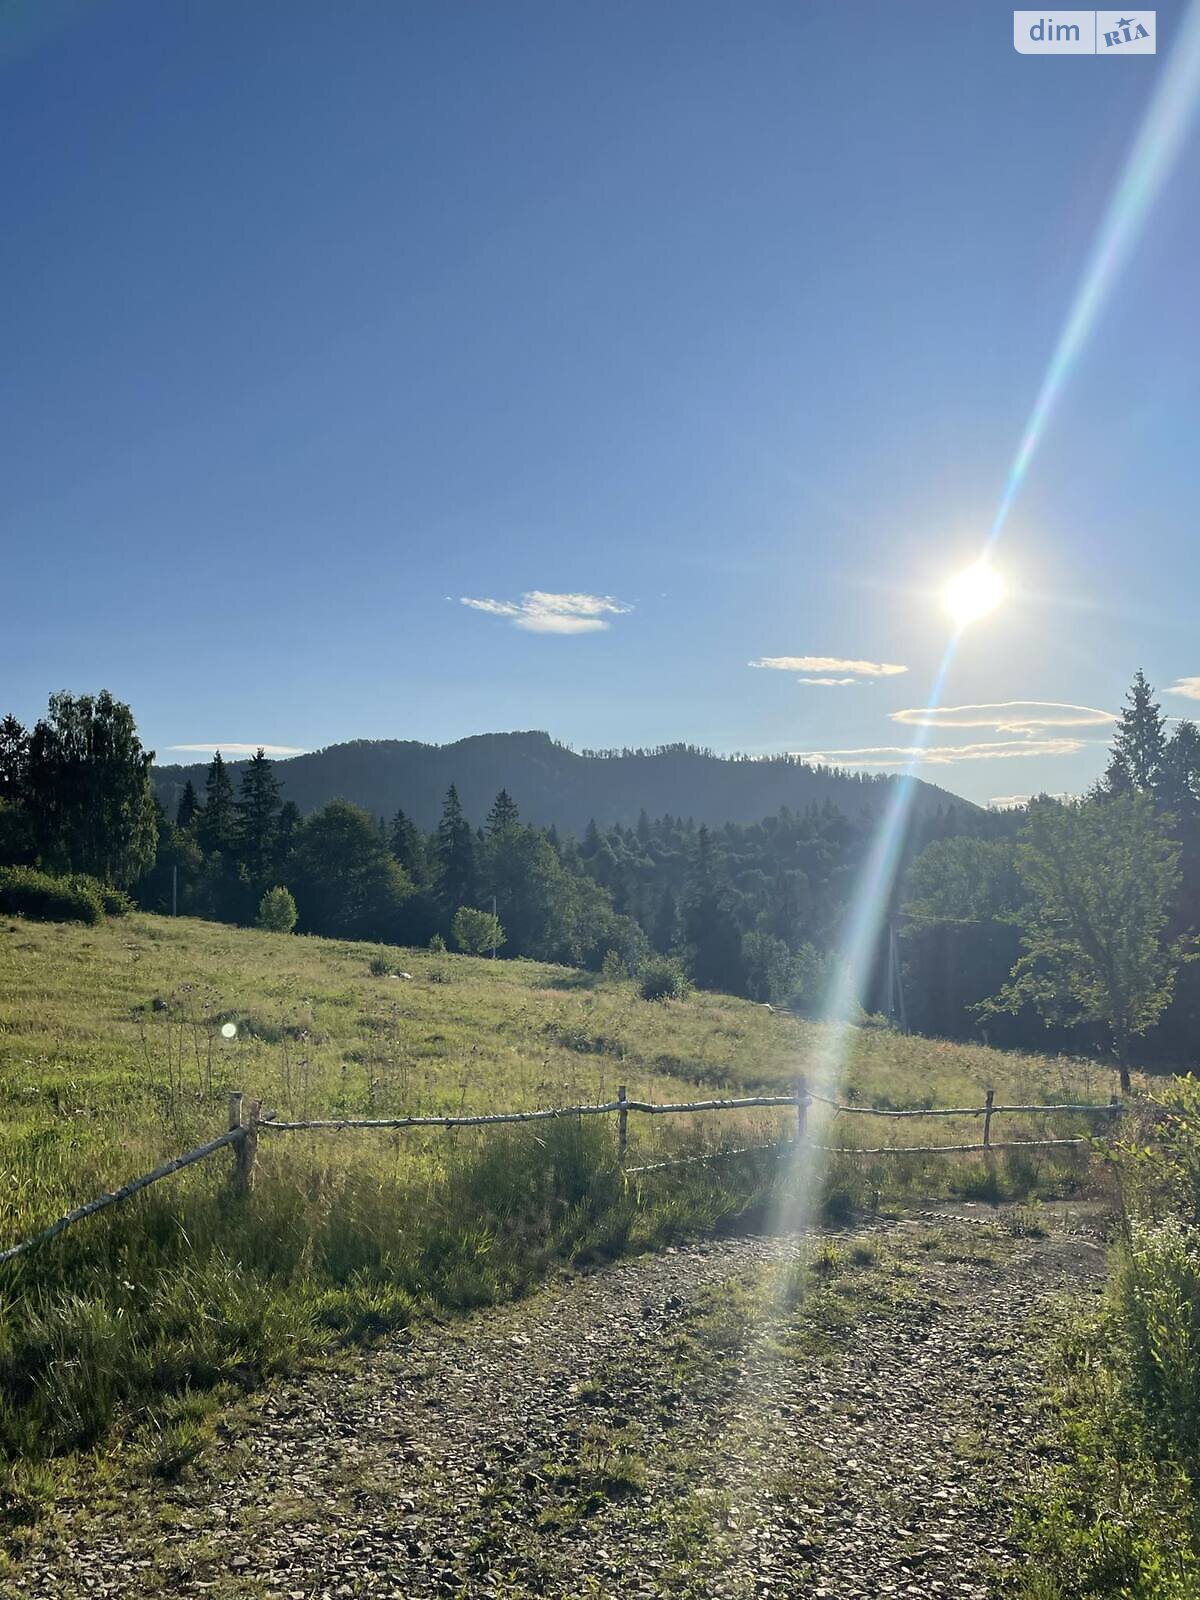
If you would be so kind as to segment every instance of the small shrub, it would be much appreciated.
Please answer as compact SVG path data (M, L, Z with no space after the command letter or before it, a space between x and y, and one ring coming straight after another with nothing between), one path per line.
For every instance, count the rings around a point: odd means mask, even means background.
M380 950L371 957L369 964L369 971L372 976L379 977L391 976L395 970L394 964L389 958L385 951Z
M638 974L638 991L642 999L650 1001L660 1001L685 998L690 991L691 985L683 966L676 958L668 956L656 956L643 963Z
M295 930L298 914L295 898L285 886L277 886L264 893L258 907L256 925L260 930L289 934Z
M99 885L92 880L82 877L55 877L30 867L0 868L0 912L46 921L73 921L94 925L103 919L105 908Z
M428 947L431 952L437 954L443 954L447 953L447 945L443 936L439 933L435 932L431 938Z
M480 956L493 952L506 943L506 935L497 917L490 912L462 905L455 913L452 925L452 936L458 949L466 954Z
M76 880L95 885L105 914L112 917L123 917L134 910L134 903L125 892L110 885L97 883L95 879Z
M601 966L601 972L604 979L611 982L616 982L625 979L628 975L626 963L619 951L610 948L604 954Z

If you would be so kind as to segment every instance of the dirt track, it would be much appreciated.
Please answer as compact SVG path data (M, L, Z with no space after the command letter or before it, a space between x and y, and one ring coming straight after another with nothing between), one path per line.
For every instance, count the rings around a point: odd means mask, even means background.
M258 1398L232 1436L178 1483L130 1490L116 1515L71 1514L62 1537L2 1584L11 1594L41 1597L203 1595L319 1600L366 1595L415 1600L431 1597L819 1596L847 1600L889 1595L979 1597L995 1592L1014 1557L1005 1539L1012 1497L1027 1484L1037 1430L1038 1341L1029 1335L1056 1299L1097 1287L1104 1259L1094 1243L1058 1232L1035 1240L928 1215L837 1237L845 1304L815 1295L811 1311L791 1312L764 1288L776 1263L796 1256L796 1239L741 1238L690 1246L557 1281L523 1304L483 1313L452 1330L429 1328L357 1357L346 1372L326 1373Z

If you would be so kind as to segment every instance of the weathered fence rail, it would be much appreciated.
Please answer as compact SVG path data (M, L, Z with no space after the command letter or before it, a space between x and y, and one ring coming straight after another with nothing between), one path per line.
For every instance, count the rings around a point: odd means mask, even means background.
M990 1089L982 1106L899 1109L847 1103L808 1091L806 1078L800 1074L792 1093L663 1103L629 1099L625 1085L618 1087L617 1098L603 1103L473 1115L437 1114L374 1119L351 1118L284 1121L238 1091L229 1096L229 1125L225 1132L118 1188L64 1214L46 1228L0 1252L0 1265L56 1237L69 1227L226 1148L233 1148L234 1162L231 1180L235 1192L247 1192L253 1185L259 1141L261 1134L482 1127L608 1115L617 1116L617 1149L620 1166L631 1176L762 1151L786 1154L801 1145L818 1152L854 1156L949 1154L1087 1144L1093 1142L1085 1136L996 1142L991 1139L991 1120L1000 1114L1079 1114L1103 1117L1115 1128L1124 1107L1115 1095L1108 1104L1060 1103L1037 1105L997 1105ZM796 1117L795 1136L786 1142L722 1149L636 1167L626 1166L629 1114L652 1116L792 1108ZM816 1103L834 1111L834 1120L843 1115L865 1115L887 1119L982 1117L982 1135L979 1143L938 1145L838 1146L816 1144L808 1139L808 1109Z

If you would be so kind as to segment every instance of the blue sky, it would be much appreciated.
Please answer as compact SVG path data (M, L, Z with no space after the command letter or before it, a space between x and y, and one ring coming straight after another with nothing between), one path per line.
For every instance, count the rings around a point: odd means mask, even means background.
M353 736L446 739L497 728L540 727L579 748L687 739L721 750L855 752L882 763L909 740L947 640L936 591L977 554L1126 156L1162 76L1183 7L1158 6L1159 55L1120 60L1016 55L1010 7L850 0L565 4L366 3L10 0L0 11L0 271L5 292L0 381L3 705L32 720L53 688L109 688L129 701L160 760L213 741L311 748ZM1042 702L1111 712L1139 664L1161 689L1200 674L1197 628L1199 146L1193 128L1062 395L994 556L1010 598L963 636L943 696L950 707ZM929 742L952 753L922 772L971 798L1084 788L1103 765L1104 723L1031 708L948 714ZM1200 706L1179 693L1163 699L1175 715Z

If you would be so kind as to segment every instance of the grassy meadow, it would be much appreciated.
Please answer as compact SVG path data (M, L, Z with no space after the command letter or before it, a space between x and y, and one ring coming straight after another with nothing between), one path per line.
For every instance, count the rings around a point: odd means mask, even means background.
M518 1109L610 1099L624 1082L632 1098L680 1099L691 1092L786 1092L828 1043L818 1026L744 1001L707 993L664 1004L641 1001L633 984L564 968L267 934L198 921L135 916L86 928L0 920L0 1247L224 1128L228 1091L240 1088L287 1119ZM263 1135L254 1192L233 1195L226 1151L0 1268L0 1451L9 1516L27 1516L56 1491L62 1457L136 1433L161 1471L174 1471L201 1445L213 1402L346 1340L518 1293L555 1262L593 1259L765 1209L782 1165L754 1155L627 1181L617 1168L611 1119L568 1120L509 1129ZM896 1107L998 1101L1108 1100L1116 1077L1098 1065L905 1037L868 1027L853 1030L841 1090L851 1099ZM977 1157L831 1161L825 1180L826 1205L843 1210L901 1193L1075 1192L1089 1181L1087 1154L1000 1157L990 1174ZM770 1137L793 1122L789 1112L630 1120L630 1162ZM978 1123L899 1122L844 1116L827 1128L836 1144L939 1143L978 1138ZM994 1123L995 1139L1077 1131L1069 1119L1036 1117Z

